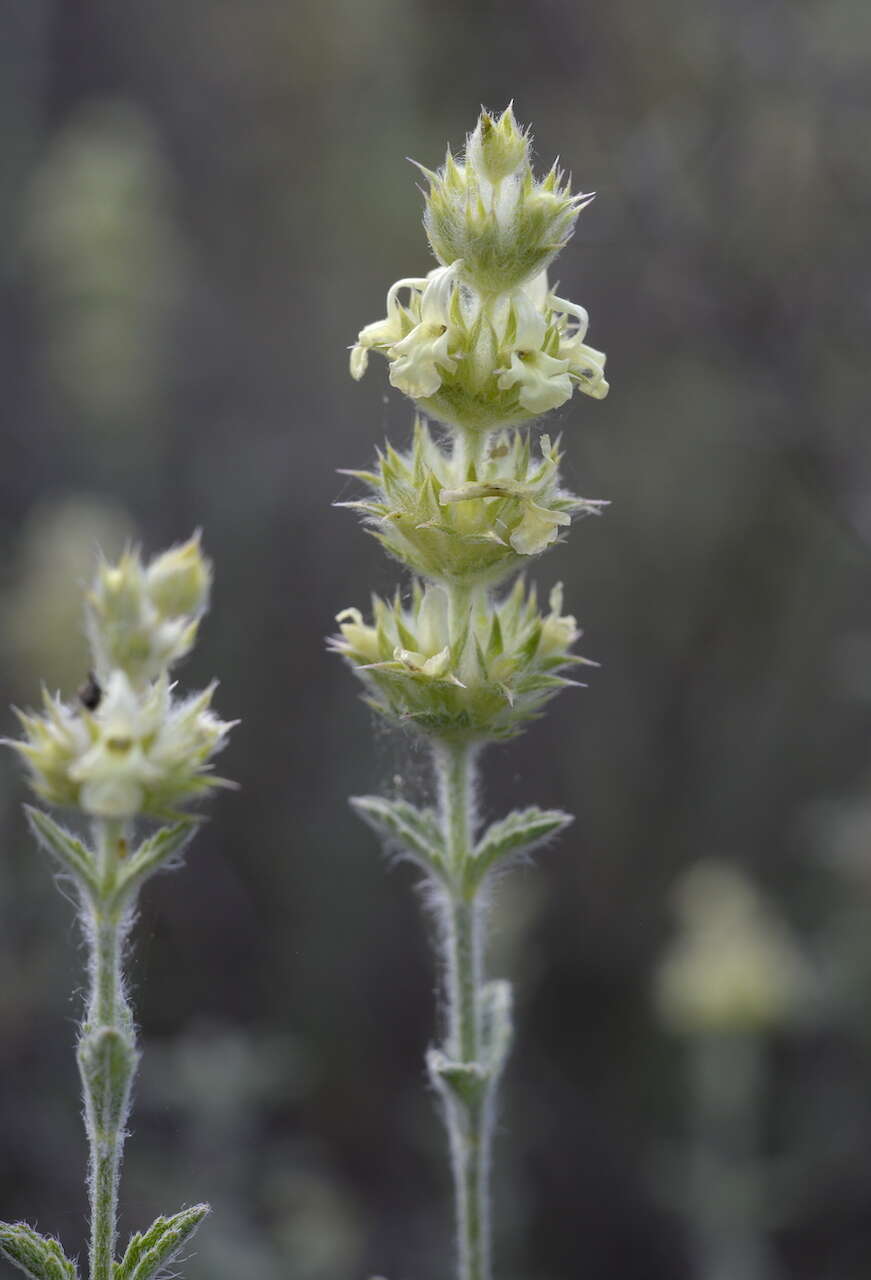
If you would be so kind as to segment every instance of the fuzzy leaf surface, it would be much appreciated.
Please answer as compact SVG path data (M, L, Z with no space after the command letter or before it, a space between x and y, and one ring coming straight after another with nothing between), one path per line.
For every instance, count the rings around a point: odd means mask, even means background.
M60 1243L54 1238L43 1236L28 1225L20 1222L14 1224L0 1223L0 1255L27 1275L32 1280L77 1280L77 1270L75 1264L67 1258Z
M123 871L117 891L117 898L128 898L137 891L147 879L161 869L175 865L201 823L200 819L193 817L183 819L169 826L162 827L138 846Z
M397 847L413 859L424 862L427 866L437 867L443 864L443 849L442 840L435 815L431 810L421 810L404 800L390 800L375 796L351 797L351 804L360 817L373 829L388 846Z
M477 883L497 862L507 857L525 855L536 849L563 830L574 821L573 816L559 810L543 810L537 807L531 807L525 810L515 811L490 826L476 845L469 871Z
M93 855L84 843L67 830L59 825L45 811L25 804L24 808L31 831L38 844L50 853L79 884L89 889L93 889L96 882Z
M112 1027L101 1027L85 1033L79 1043L77 1056L85 1094L86 1112L89 1127L98 1136L123 1128L129 1111L130 1090L138 1059L138 1055L132 1041L119 1029Z
M509 1053L513 1036L513 1023L512 1016L513 996L511 984L504 980L492 980L484 985L481 992L484 1055L494 1077L501 1072Z
M169 1218L159 1217L146 1232L133 1234L121 1261L115 1264L115 1280L151 1280L176 1257L179 1251L191 1237L210 1210L208 1205L200 1204L182 1210Z

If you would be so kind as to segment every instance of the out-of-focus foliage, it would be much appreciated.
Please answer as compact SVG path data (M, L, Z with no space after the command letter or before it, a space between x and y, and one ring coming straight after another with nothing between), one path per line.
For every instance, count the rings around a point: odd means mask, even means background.
M560 410L568 487L612 502L547 563L600 671L489 765L485 812L534 801L579 815L568 836L505 892L498 963L519 985L522 1048L508 1069L497 1221L503 1280L676 1280L689 1273L682 1217L662 1209L645 1172L662 1144L686 1131L680 1045L662 1035L649 1004L650 974L671 929L669 894L678 875L700 857L739 859L832 983L826 1019L772 1046L765 1144L803 1159L803 1192L772 1236L775 1252L795 1280L864 1280L871 1256L870 878L844 875L831 851L871 786L871 454L866 373L871 17L862 0L665 0L499 6L492 0L260 0L32 2L12 7L0 47L0 364L4 419L0 442L0 703L36 704L40 677L69 695L83 678L80 624L65 611L59 578L88 576L74 549L98 537L113 554L131 529L151 548L204 528L217 571L212 611L185 682L222 671L221 710L242 722L221 764L244 788L219 804L184 873L199 893L195 920L155 881L146 898L135 965L145 1053L137 1125L129 1145L123 1227L139 1226L186 1162L197 1163L197 1192L217 1205L185 1274L227 1280L242 1270L227 1240L251 1241L256 1279L331 1280L373 1271L441 1280L450 1211L436 1116L419 1082L435 984L403 869L383 877L375 844L344 805L401 774L405 792L425 776L406 739L377 739L348 677L322 654L335 603L394 580L373 542L328 506L356 495L336 466L367 466L384 434L406 447L411 415L374 369L361 386L347 378L347 345L383 303L383 281L421 272L418 196L403 156L436 166L482 102L535 121L543 158L558 152L579 189L600 192L560 261L560 293L588 303L609 362L609 400ZM29 848L19 811L22 788L11 756L0 760L0 1200L4 1217L37 1216L72 1245L83 1233L84 1197L69 975L82 960L69 918ZM198 1049L224 1065L225 1118L203 1120L177 1066L172 1100L160 1081L209 1024L223 1029Z
M93 578L97 548L109 559L117 559L126 542L134 540L131 517L112 500L81 494L36 502L21 528L16 558L3 595L3 624L0 647L17 698L34 700L40 681L50 690L74 688L83 681L89 662L82 605L83 587Z
M161 372L173 308L185 287L184 250L169 213L169 173L152 123L130 103L109 101L81 108L47 148L23 204L22 249L32 288L48 383L79 430L126 436L134 429L150 435L161 406Z

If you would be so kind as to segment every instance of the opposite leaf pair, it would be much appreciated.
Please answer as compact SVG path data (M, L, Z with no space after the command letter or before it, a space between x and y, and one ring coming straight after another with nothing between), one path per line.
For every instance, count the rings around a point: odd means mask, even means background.
M552 839L573 822L573 816L558 810L543 810L534 806L513 813L491 825L477 841L468 859L459 867L452 866L436 812L431 809L420 809L408 802L375 796L351 798L352 806L389 848L419 865L438 880L459 878L461 891L472 897L488 874L512 861L526 857Z
M196 1205L167 1218L159 1217L144 1234L134 1233L121 1260L114 1265L113 1280L153 1280L175 1258L209 1211L208 1205ZM56 1239L42 1235L23 1223L0 1224L0 1255L22 1271L31 1280L78 1280L78 1271L75 1263L69 1259Z

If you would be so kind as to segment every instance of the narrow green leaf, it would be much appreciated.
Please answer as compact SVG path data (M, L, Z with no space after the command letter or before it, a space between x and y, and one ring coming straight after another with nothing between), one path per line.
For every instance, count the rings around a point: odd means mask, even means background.
M119 875L119 881L115 896L118 902L130 897L151 876L161 869L175 864L200 825L202 820L196 817L185 817L170 826L164 826L141 843Z
M20 1222L14 1224L0 1223L0 1255L27 1275L32 1280L77 1280L77 1270L75 1264L67 1258L60 1243L54 1238L43 1236L26 1224Z
M118 1131L124 1127L129 1111L131 1086L139 1057L131 1038L116 1027L103 1027L86 1031L79 1042L77 1056L85 1097L85 1109L89 1130L97 1136Z
M522 682L522 692L527 693L561 689L569 687L585 687L582 683L558 676L541 674L524 678Z
M134 1234L121 1261L115 1264L115 1280L151 1280L175 1258L181 1248L192 1236L205 1216L210 1212L209 1205L200 1204L183 1210L168 1218L159 1217L146 1232Z
M24 809L31 831L39 845L48 851L74 879L88 889L93 889L96 883L95 866L92 853L85 844L70 832L60 826L45 812L32 806L25 805Z
M490 658L503 654L504 645L501 626L498 613L494 612L492 620L491 629L488 644L487 654Z
M428 867L437 868L443 865L443 849L441 837L435 816L431 810L420 810L404 800L391 800L375 796L351 797L351 805L359 815L381 838L387 845L396 848L413 859L424 862Z
M572 816L560 810L542 810L537 807L531 807L525 810L513 812L503 819L491 825L476 845L469 868L474 883L479 883L482 878L497 862L507 857L528 854L564 829L574 820Z
M336 473L357 479L369 485L374 489L380 488L380 477L371 471L339 468Z
M490 1068L492 1079L498 1077L508 1056L513 1038L513 1022L512 1018L513 996L511 984L504 980L494 980L485 984L481 991L482 1033L484 1058Z
M482 680L486 681L489 677L489 673L486 655L476 633L474 639L476 660L479 674Z
M537 652L541 636L542 630L541 620L536 618L524 643L518 649L518 654L530 662Z
M402 619L401 613L397 612L396 617L396 621L397 633L403 647L408 650L414 651L417 643L417 637L407 628Z

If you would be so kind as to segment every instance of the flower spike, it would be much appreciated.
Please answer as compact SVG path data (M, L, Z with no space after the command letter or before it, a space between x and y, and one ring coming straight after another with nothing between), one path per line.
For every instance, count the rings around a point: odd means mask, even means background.
M589 319L586 309L551 292L546 272L593 195L574 195L558 164L539 180L530 167L530 133L518 125L511 104L499 115L483 110L461 156L448 152L440 171L419 167L426 180L424 225L438 265L425 276L404 277L389 288L384 319L362 327L349 357L352 377L363 377L371 350L386 358L390 384L410 398L417 410L413 441L404 452L387 445L371 469L350 472L367 492L341 504L359 512L367 530L413 575L409 590L391 600L374 597L368 620L357 607L343 609L329 647L350 665L373 712L430 744L437 804L421 811L404 799L358 797L354 806L392 850L412 860L426 876L439 923L440 968L446 977L444 1042L426 1060L449 1129L455 1183L459 1280L490 1280L487 1198L493 1100L512 1040L509 984L483 981L487 901L494 877L513 859L527 854L572 821L562 812L525 808L478 832L474 783L477 754L485 744L513 738L541 715L548 700L570 685L569 668L590 663L573 650L581 634L574 617L564 612L562 587L554 586L545 611L522 576L529 563L566 535L574 520L600 511L604 503L570 494L560 482L560 441L530 439L529 423L568 402L576 390L595 400L608 395L604 354L586 344ZM427 420L443 423L447 431L436 436Z

